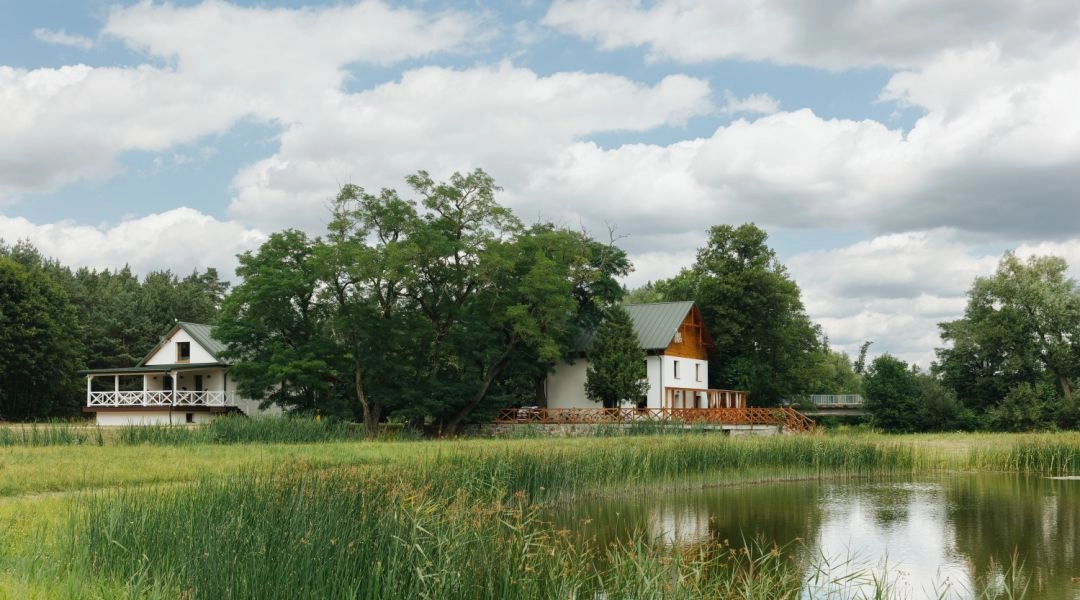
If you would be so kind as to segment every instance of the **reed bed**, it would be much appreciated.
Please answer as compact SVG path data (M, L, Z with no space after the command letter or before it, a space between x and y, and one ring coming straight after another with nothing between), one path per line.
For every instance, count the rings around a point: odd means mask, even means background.
M215 419L208 424L194 427L183 425L143 425L123 427L116 432L115 443L123 445L160 445L173 446L211 444L295 444L355 440L362 438L364 433L362 428L349 423L333 420L319 420L297 417L256 417L226 416Z
M0 446L72 446L92 444L100 446L104 444L104 437L99 429L95 427L87 427L83 423L53 422L0 426Z
M826 590L808 597L875 597L895 597L887 579L871 569L839 574L837 581L860 585L837 590L820 586L822 560L755 542L737 548L708 543L693 548L673 547L644 533L614 547L591 547L541 521L539 510L588 495L629 492L647 486L701 486L776 478L852 476L902 476L949 470L994 470L1067 475L1080 471L1080 436L951 437L930 439L883 436L795 436L738 439L695 435L651 436L562 440L479 440L378 445L394 452L377 462L324 464L297 454L291 462L185 483L103 490L75 495L63 533L48 543L23 543L18 556L0 554L0 570L21 573L31 591L43 581L64 583L70 591L44 597L101 596L183 598L609 598L802 598L810 590ZM1023 588L1013 587L1003 597L1023 597ZM297 452L316 452L323 446L297 446Z

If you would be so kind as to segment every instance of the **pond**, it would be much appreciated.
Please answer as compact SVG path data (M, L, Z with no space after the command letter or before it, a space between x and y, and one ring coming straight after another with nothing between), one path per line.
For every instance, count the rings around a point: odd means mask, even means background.
M581 543L603 545L627 539L636 531L645 531L671 544L730 543L739 546L756 540L781 546L785 551L810 553L816 566L806 574L807 581L819 574L804 595L822 596L837 590L828 588L823 572L837 576L854 571L886 578L894 596L908 598L935 597L968 598L1001 584L1012 563L1019 562L1028 587L1027 598L1080 599L1080 480L981 474L902 481L860 480L856 479L797 481L708 488L690 491L646 493L590 500L553 509L547 517L557 528L571 530Z

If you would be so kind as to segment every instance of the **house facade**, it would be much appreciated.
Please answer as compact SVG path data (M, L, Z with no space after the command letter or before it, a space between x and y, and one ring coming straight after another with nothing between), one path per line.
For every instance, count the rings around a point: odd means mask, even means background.
M97 425L168 424L192 424L207 423L219 415L237 411L245 414L280 413L280 409L260 410L258 400L244 398L237 393L235 381L229 378L228 364L219 357L226 346L213 337L211 325L179 322L135 367L85 370L87 400L83 412L94 414Z
M746 393L726 390L712 390L708 388L708 358L714 347L712 339L703 322L700 311L692 301L647 304L633 304L623 306L631 318L640 343L647 355L642 371L649 384L647 394L641 398L624 400L623 406L628 408L661 409L746 408ZM589 363L588 358L582 357L570 363L559 364L548 376L545 383L546 409L598 409L601 405L587 398L585 391L586 376Z

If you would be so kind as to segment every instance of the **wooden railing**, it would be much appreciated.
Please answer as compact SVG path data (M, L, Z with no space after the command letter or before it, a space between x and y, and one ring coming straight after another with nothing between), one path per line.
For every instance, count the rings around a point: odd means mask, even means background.
M817 425L813 420L793 409L785 407L767 408L690 408L684 409L584 408L551 409L531 407L503 409L496 418L496 423L507 424L612 424L648 421L671 421L692 424L740 425L761 425L780 426L789 431L813 431Z
M100 391L87 393L87 407L107 407L182 406L229 406L234 404L234 393L225 391Z
M674 387L664 387L663 406L672 409L707 408L711 409L722 408L745 408L747 404L748 391L709 389L684 388Z

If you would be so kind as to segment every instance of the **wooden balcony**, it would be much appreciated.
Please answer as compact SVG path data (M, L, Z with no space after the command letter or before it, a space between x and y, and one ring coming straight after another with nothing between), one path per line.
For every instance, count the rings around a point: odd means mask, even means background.
M235 405L234 393L225 391L89 391L87 395L87 407L223 407Z
M815 421L788 407L762 408L672 408L650 409L626 408L583 408L551 409L531 407L503 409L496 418L496 423L503 424L629 424L637 422L673 422L691 424L732 425L756 425L779 426L788 431L802 432L815 430Z

